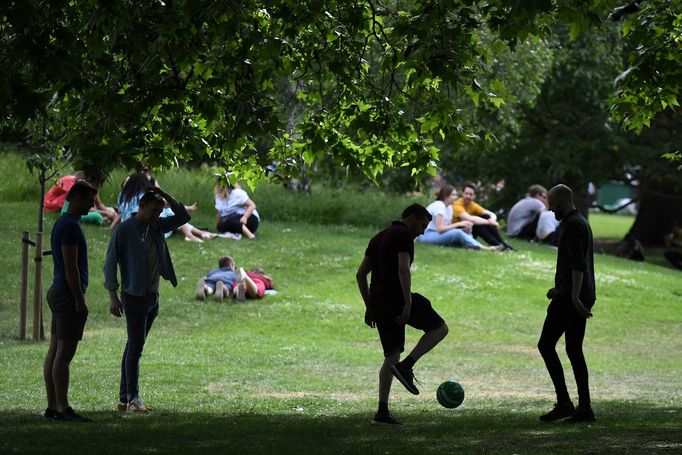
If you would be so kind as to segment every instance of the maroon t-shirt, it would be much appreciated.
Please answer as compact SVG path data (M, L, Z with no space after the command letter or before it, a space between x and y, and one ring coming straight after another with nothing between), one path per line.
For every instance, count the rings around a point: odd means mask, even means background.
M371 239L365 253L371 260L371 272L370 295L374 300L387 301L396 300L402 309L403 295L398 272L399 268L398 254L404 252L409 254L411 264L414 257L414 240L406 225L399 221L394 221L390 226L380 232Z

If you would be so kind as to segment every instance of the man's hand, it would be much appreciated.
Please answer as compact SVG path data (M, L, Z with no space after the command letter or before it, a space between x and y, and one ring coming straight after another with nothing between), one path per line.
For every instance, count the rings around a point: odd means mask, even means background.
M118 297L111 297L110 300L109 308L110 312L113 316L120 317L123 315L122 305Z
M369 326L370 328L374 328L376 327L376 323L374 315L374 313L370 308L366 308L364 319L365 320L365 324Z
M164 200L169 201L170 195L163 190L159 187L155 186L147 186L149 187L145 187L145 192L149 192L157 194L163 198Z
M550 289L549 289L546 295L546 297L550 300L554 299L558 295L558 291L556 288L552 288Z
M248 221L248 219L244 214L241 218L240 216L240 222L242 225L246 225Z
M593 316L592 315L591 311L584 306L579 298L573 298L572 301L579 315L585 318L590 318Z
M395 321L399 324L403 325L406 324L410 317L411 309L411 303L409 303L404 306L402 314L396 317Z
M488 224L494 226L494 227L499 228L499 223L494 219L489 219L488 222Z
M80 303L76 303L75 308L76 311L79 315L87 317L89 313L89 311L86 304L84 300Z

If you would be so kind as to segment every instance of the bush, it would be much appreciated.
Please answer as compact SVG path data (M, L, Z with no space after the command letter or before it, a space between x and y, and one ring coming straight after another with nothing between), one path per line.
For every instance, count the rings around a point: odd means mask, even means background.
M322 184L313 186L310 194L293 193L280 185L265 182L258 185L255 189L245 188L255 202L264 221L299 221L316 224L366 226L380 227L399 217L404 208L415 201L424 204L430 203L429 198L423 195L395 195L374 187L364 188L357 184L348 184L339 188L330 188ZM215 169L206 165L193 168L188 167L169 169L155 174L163 188L185 203L198 202L200 209L195 221L198 226L214 229L213 193ZM39 187L38 176L29 172L20 154L0 151L0 197L4 202L37 201L39 197ZM105 204L115 206L122 182L133 170L118 169L111 172L100 192L100 197ZM74 172L68 165L46 184L46 191L62 176Z

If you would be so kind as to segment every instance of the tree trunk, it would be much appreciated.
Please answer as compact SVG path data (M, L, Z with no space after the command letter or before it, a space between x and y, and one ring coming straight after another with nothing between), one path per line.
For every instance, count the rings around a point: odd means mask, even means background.
M638 213L634 223L629 232L645 246L658 246L663 244L665 235L670 233L675 225L682 227L682 195L676 194L672 184L652 184L642 190Z

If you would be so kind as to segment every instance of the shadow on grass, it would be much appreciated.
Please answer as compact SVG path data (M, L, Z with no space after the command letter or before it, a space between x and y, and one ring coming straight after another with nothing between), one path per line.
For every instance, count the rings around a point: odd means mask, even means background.
M640 403L605 401L594 405L600 421L592 424L542 423L537 420L537 411L525 409L516 411L468 409L450 411L441 409L399 412L399 416L406 424L402 429L370 426L371 412L342 415L265 414L199 413L158 412L147 416L123 416L110 412L86 413L97 422L86 423L47 422L35 413L23 412L0 413L0 452L5 453L46 453L58 449L64 453L370 453L568 453L680 453L682 449L682 407L662 408Z

